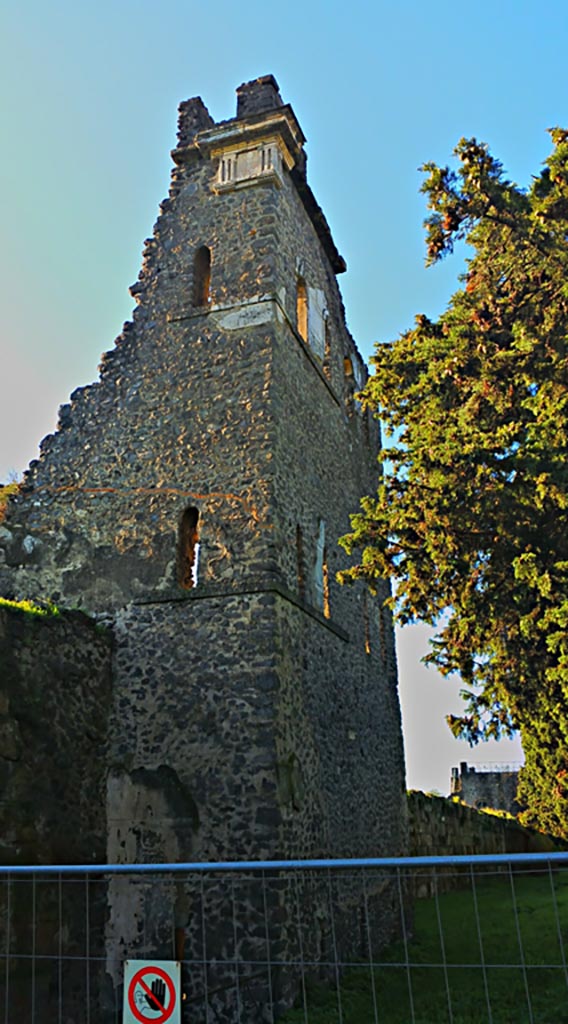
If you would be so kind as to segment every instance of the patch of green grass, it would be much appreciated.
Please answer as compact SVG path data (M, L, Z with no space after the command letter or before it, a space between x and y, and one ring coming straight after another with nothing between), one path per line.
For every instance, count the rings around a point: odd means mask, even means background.
M30 600L14 601L2 598L0 598L0 607L5 607L20 611L28 615L35 616L55 616L60 614L59 609L49 601L44 605L39 605Z
M409 942L408 957L411 966L406 968L403 943L393 944L374 958L381 964L372 971L358 968L343 974L340 989L309 985L307 1024L423 1024L530 1024L568 1024L568 987L558 932L560 920L564 955L568 958L568 870L553 875L554 899L549 873L539 875L515 872L512 881L508 873L476 882L478 919L472 889L448 893L439 897L437 912L435 899L415 901L414 935ZM283 1017L280 1024L306 1024L303 1003Z

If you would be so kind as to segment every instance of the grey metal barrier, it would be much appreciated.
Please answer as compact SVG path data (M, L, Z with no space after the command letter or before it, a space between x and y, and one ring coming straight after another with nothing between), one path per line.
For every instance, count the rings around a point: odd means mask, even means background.
M556 1024L568 1021L568 853L485 856L167 864L22 866L0 868L0 1024L112 1024L153 1021L157 1024L401 1024Z

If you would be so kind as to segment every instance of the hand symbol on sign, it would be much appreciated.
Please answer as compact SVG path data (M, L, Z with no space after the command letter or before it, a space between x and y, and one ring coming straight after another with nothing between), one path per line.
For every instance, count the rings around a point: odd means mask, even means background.
M164 1010L166 987L164 982L160 979L156 979L152 982L151 989L151 995L147 994L146 993L145 998L148 1004L153 1010L160 1011Z

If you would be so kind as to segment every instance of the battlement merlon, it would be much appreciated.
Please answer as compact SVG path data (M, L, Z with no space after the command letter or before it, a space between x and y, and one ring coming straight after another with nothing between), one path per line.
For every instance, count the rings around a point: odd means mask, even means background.
M258 145L269 136L278 139L282 150L284 162L335 274L346 272L346 263L334 243L328 223L307 181L306 172L307 159L304 146L306 140L292 107L282 102L276 81L271 74L242 85L237 89L237 114L235 118L215 123L200 97L195 97L180 104L178 123L178 145L172 152L172 158L178 166L189 163L198 156L216 157L228 150L241 150Z
M280 93L278 84L273 75L269 74L243 84L237 88L237 118L246 117L253 114L284 106Z

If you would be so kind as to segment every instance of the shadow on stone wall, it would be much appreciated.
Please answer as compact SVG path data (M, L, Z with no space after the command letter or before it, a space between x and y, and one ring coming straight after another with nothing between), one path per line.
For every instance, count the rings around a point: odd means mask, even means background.
M36 614L0 604L0 864L48 865L105 862L104 754L111 685L111 639L82 613ZM14 876L3 883L0 898L0 948L10 950L10 976L3 975L0 991L9 985L11 1020L49 1022L64 1008L66 1023L77 1024L84 1019L85 993L89 988L84 942L92 942L91 957L104 952L86 932L85 922L89 920L93 936L102 935L105 910L104 888L78 876ZM64 971L64 1007L59 1004Z

